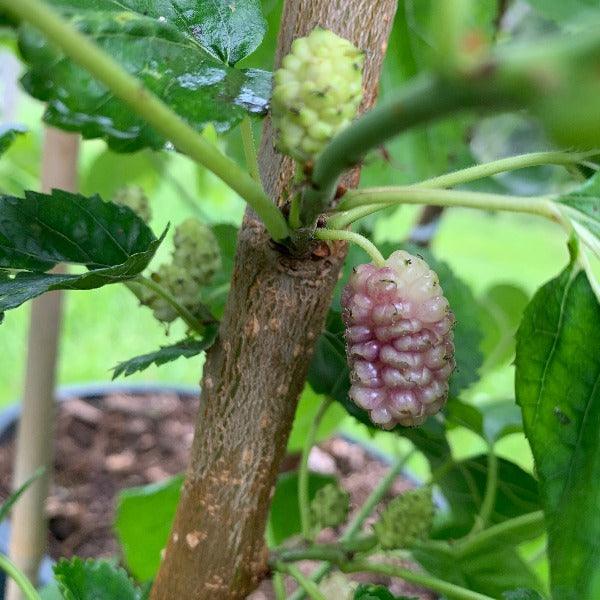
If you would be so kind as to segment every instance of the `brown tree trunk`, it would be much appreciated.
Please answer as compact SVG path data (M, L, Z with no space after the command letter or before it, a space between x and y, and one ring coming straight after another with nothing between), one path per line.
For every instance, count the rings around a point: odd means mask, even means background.
M152 592L152 600L235 600L247 597L266 572L265 526L272 492L316 340L322 329L345 252L344 244L337 244L326 258L291 259L274 250L261 223L249 211L240 232L231 289L218 340L208 353L202 384L202 398L192 453L192 458L164 558ZM367 51L364 108L374 103L383 55L396 8L396 0L288 0L283 14L276 63L288 52L292 40L311 31L317 25L330 28ZM274 152L272 130L266 122L260 157L262 179L270 196L280 200L293 175L293 163ZM358 172L353 174L347 183L356 184Z

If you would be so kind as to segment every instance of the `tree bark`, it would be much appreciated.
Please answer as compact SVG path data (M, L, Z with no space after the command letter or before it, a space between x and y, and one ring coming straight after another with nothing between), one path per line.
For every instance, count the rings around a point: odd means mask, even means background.
M152 591L152 600L188 599L193 600L236 600L244 598L254 589L268 569L264 534L271 497L313 350L322 329L346 250L345 244L334 244L329 255L297 259L284 256L272 245L261 223L249 210L241 228L231 288L218 339L208 353L203 376L201 402L190 465L163 561ZM396 6L396 0L289 0L285 7L279 39L276 65L289 50L292 40L311 31L317 24L331 29L366 50L363 109L371 106L375 100L381 64ZM293 162L273 151L273 132L268 120L265 125L260 155L261 177L269 195L281 204L294 173ZM358 183L357 170L345 182L350 185Z
M45 473L31 485L16 505L12 514L12 531L10 543L10 556L15 563L28 577L32 582L36 582L40 562L47 547L48 532L45 511L45 504L48 493L53 454L55 380L62 307L62 292L50 292L32 301L29 331L27 361L22 409L17 436L13 483L14 490L18 488L29 479L39 467L46 467ZM79 137L53 128L46 128L44 141L41 182L42 191L49 192L53 187L75 192L77 185L77 174ZM12 580L8 582L7 600L23 600L24 596L19 587Z

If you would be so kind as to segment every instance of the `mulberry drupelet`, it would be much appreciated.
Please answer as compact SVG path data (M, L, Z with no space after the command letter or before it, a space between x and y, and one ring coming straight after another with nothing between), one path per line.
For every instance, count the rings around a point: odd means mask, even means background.
M414 426L422 424L428 416L437 413L445 404L448 394L448 380L455 367L453 337L454 316L440 286L437 274L431 270L425 261L404 251L396 251L387 260L385 266L379 267L372 264L363 264L356 268L343 292L342 302L348 360L351 374L350 398L355 404L368 411L372 422L387 430L397 425Z

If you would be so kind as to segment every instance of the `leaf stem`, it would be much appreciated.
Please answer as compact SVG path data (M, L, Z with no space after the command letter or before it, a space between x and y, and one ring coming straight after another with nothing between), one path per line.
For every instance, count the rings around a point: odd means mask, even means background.
M305 576L295 565L280 562L275 565L275 569L280 572L289 574L292 578L293 577L306 594L313 600L328 600L319 589L317 584L313 581Z
M372 563L366 560L357 560L339 566L341 570L346 573L355 572L367 572L376 573L388 576L401 578L407 581L427 588L444 595L451 600L495 600L490 597L442 580L425 573L415 572L400 566L384 563Z
M322 402L312 422L303 445L300 465L298 475L298 499L301 522L301 526L302 536L307 540L311 540L315 537L311 521L309 487L309 476L308 461L311 450L314 446L319 426L328 409L332 403L332 399L326 396Z
M349 524L339 540L341 543L354 540L360 531L365 521L383 498L399 475L406 464L415 453L416 449L412 449L409 453L398 459L376 486L358 512ZM317 567L309 577L314 581L319 581L333 568L331 563L326 562ZM305 595L301 588L291 595L290 600L302 600Z
M165 300L178 314L190 329L200 334L204 332L205 328L203 323L196 318L189 310L182 305L162 286L153 280L142 275L139 275L128 283L139 284L147 288ZM129 289L135 294L135 290L128 284Z
M249 116L245 116L241 122L240 126L242 141L247 168L252 178L260 184L260 174L255 144L254 136L252 128L252 121Z
M489 521L492 514L495 502L498 482L498 459L492 444L490 444L487 463L487 476L485 494L480 509L479 513L475 518L475 522L469 535L472 535L484 529Z
M37 591L29 580L7 556L0 553L0 568L11 577L20 589L24 596L28 600L41 600Z
M352 242L361 247L371 258L374 264L380 267L385 265L385 259L375 245L365 237L357 233L345 230L329 229L320 228L315 230L314 237L323 240L340 240Z
M126 71L109 55L63 20L40 0L0 0L0 6L14 16L28 22L42 32L46 38L59 48L76 63L85 69L152 126L174 144L176 148L213 172L244 199L261 218L274 240L282 240L288 237L288 228L282 214L260 186L248 173L206 140L160 99L143 86L142 82Z
M486 210L507 211L531 214L544 217L557 222L561 222L561 217L549 196L526 197L459 190L431 189L412 186L369 188L348 191L335 213L358 207L380 205L374 210L379 210L389 205L402 204L429 204L448 207L455 207L476 208ZM329 226L336 227L341 224L333 218L329 222Z
M286 600L286 594L285 583L284 578L282 573L275 571L272 577L272 583L275 596L276 600Z

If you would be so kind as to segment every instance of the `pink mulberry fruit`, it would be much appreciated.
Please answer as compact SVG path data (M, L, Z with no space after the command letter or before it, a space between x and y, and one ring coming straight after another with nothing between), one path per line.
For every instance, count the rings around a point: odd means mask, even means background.
M440 286L436 273L430 269L426 262L404 251L396 251L388 258L384 267L367 264L360 265L354 271L342 295L343 316L351 381L350 398L356 404L369 412L371 420L382 428L391 429L396 425L413 426L422 424L428 416L439 412L447 400L449 378L455 367L453 337L454 316Z

